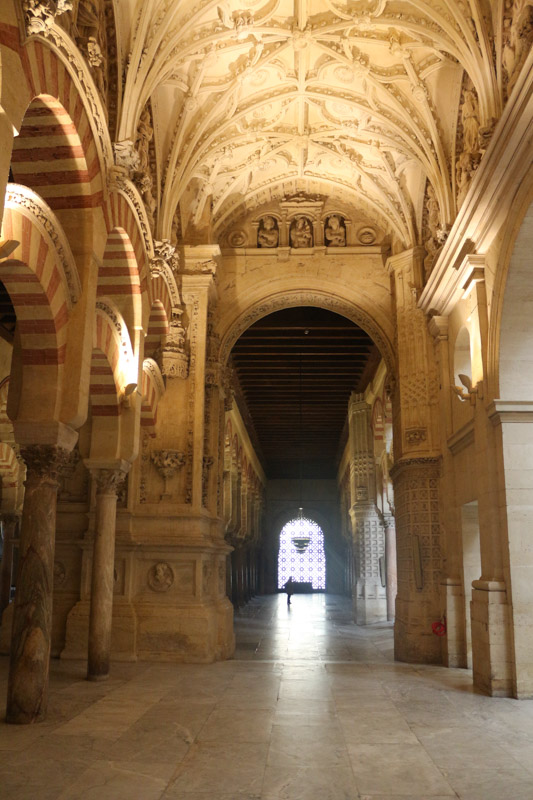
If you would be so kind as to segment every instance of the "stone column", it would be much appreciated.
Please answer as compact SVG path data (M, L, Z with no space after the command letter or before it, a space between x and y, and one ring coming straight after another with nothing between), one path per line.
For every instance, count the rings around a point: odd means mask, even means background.
M394 488L397 549L398 587L395 627L395 658L409 662L442 663L442 640L433 634L431 624L442 617L440 582L442 561L439 507L439 470L441 449L439 419L439 386L433 346L423 311L418 308L418 295L422 285L423 258L425 251L420 247L389 257L388 266L392 281L395 306L397 342L397 371L395 383L391 382L395 465L391 471Z
M102 680L108 678L110 659L113 599L115 538L117 491L125 479L127 468L97 468L92 470L93 477L96 482L96 513L92 570L88 654L88 668L87 679L92 680Z
M373 440L371 428L371 409L364 399L363 395L354 393L351 397L349 407L350 487L351 485L352 504L350 510L356 567L353 597L354 617L357 624L363 625L387 619L386 592L381 582L379 563L385 551L385 546L383 525L376 504L376 492L375 469Z
M206 410L209 415L209 406L205 392L207 361L206 335L208 330L208 317L209 301L215 302L214 274L217 265L212 261L205 261L205 271L182 275L182 294L190 319L189 327L191 356L190 360L187 411L187 495L195 511L200 511L206 499L205 480L209 474L205 460Z
M394 621L395 617L395 605L397 590L397 568L396 537L395 520L392 514L384 514L385 534L385 554L386 576L387 621Z
M0 577L0 620L5 609L9 604L12 579L14 544L19 516L14 513L2 513L3 550L2 565Z
M440 512L444 533L441 543L441 555L447 569L441 578L441 590L443 611L446 617L447 631L442 643L443 664L452 667L467 667L465 615L470 615L470 597L465 597L463 574L463 546L460 513L456 502L454 464L454 457L448 445L448 441L453 432L452 409L452 394L450 384L450 360L448 334L449 320L448 316L433 316L429 322L428 329L433 338L440 386L439 401L442 457L440 487L441 491Z
M17 587L14 606L8 687L6 721L10 723L27 724L44 720L47 711L49 666L51 639L53 579L58 477L59 470L68 462L69 451L51 443L22 446L21 453L27 467L23 513L21 527Z

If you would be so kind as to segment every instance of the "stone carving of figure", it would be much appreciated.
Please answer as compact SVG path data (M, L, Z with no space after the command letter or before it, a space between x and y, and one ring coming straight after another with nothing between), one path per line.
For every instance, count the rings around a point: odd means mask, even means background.
M346 244L346 230L344 220L338 215L332 215L327 219L324 233L326 245L332 247L344 247Z
M174 581L174 574L169 564L165 562L160 562L153 565L148 574L148 583L151 589L155 591L164 592L168 590L172 585Z
M313 237L311 223L306 217L300 217L291 224L290 237L290 243L292 248L308 248L313 246Z
M260 220L257 240L259 248L274 248L278 246L279 237L278 222L273 216L267 216Z
M474 92L467 89L464 93L464 100L461 109L461 115L463 130L463 151L469 153L474 153L478 151L479 116L478 103Z
M151 118L150 109L146 106L141 115L136 135L135 148L139 156L139 171L146 172L149 167L149 144L153 137L153 128L151 124Z
M437 232L439 225L439 206L433 186L428 184L427 195L428 227L433 237L437 239Z

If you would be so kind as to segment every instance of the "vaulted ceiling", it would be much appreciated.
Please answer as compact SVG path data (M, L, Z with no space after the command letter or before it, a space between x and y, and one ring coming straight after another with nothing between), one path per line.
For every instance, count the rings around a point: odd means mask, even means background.
M379 363L379 353L368 334L352 322L332 312L320 308L299 307L276 312L255 323L239 338L232 351L232 364L238 376L241 391L254 428L267 475L271 478L297 478L301 475L305 478L336 478L338 456L351 391L363 391Z
M159 235L169 235L177 208L181 232L208 226L217 239L228 223L258 205L297 191L322 193L373 215L400 247L420 242L426 180L433 186L442 227L451 224L456 213L455 168L458 111L464 71L468 74L477 95L479 124L485 124L498 114L499 97L491 50L494 33L490 7L478 0L297 0L214 0L196 3L162 0L141 4L127 33L130 49L119 139L131 136L148 101L152 104L162 200L158 223Z

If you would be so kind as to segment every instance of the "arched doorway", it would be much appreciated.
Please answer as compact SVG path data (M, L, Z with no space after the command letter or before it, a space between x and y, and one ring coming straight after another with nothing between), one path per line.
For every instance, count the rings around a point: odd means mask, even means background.
M282 589L289 578L309 590L318 591L326 589L326 561L324 543L324 534L321 527L311 519L300 515L287 522L282 528L279 535L278 570L278 589Z

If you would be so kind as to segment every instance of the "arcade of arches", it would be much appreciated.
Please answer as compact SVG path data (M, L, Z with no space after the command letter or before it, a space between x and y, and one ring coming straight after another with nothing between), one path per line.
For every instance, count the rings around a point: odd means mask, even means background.
M530 518L533 508L533 171L533 3L528 2L377 0L58 0L4 0L0 5L0 463L3 546L1 648L11 654L6 719L18 724L45 718L50 657L87 660L90 679L106 678L114 661L212 662L233 656L233 612L255 594L276 591L279 533L301 508L324 532L327 592L351 595L354 621L363 626L394 619L395 659L405 662L472 668L474 686L491 696L533 697L533 553Z

